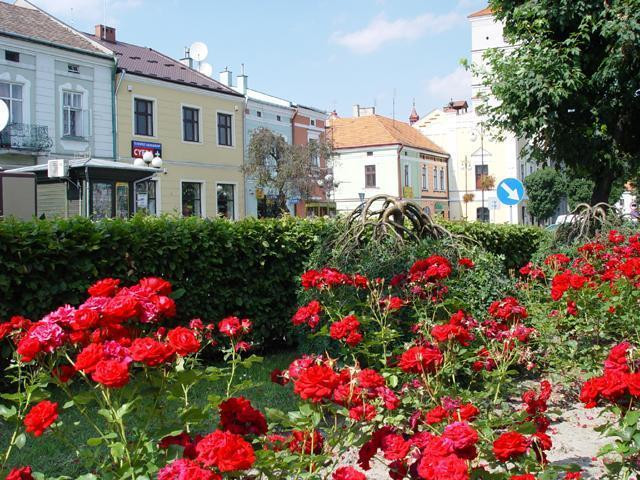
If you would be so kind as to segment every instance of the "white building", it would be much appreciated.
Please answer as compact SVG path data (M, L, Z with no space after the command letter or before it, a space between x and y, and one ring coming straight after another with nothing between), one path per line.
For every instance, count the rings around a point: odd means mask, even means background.
M425 212L449 217L447 164L449 157L446 151L406 123L378 115L372 111L355 106L353 118L341 118L333 117L329 119L328 138L332 143L334 152L333 169L336 184L335 197L337 212L350 212L363 201L377 195L386 195L419 203Z
M413 125L452 155L449 162L449 186L451 218L490 221L496 223L532 223L526 207L526 197L519 205L512 207L504 205L497 200L496 185L505 178L514 177L522 181L525 177L537 169L536 164L521 156L521 150L525 143L507 132L503 141L497 141L490 132L485 131L480 127L481 120L475 112L482 89L479 78L473 77L471 86L472 98L472 108L466 108L466 102L453 102L441 109L434 110ZM472 63L483 64L482 56L488 48L509 48L502 35L502 25L493 18L490 8L486 8L469 16L472 33ZM483 176L493 177L494 181L493 188L482 190Z

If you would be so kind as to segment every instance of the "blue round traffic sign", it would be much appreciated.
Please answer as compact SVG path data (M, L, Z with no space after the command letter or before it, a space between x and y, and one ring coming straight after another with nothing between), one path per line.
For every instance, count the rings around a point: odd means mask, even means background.
M524 187L521 181L516 178L505 178L497 185L497 195L500 202L509 206L516 205L524 198Z

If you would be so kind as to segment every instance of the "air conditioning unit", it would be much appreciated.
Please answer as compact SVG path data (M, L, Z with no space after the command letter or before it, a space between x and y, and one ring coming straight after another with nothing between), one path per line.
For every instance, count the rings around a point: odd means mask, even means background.
M68 176L68 171L69 167L68 165L68 161L63 159L57 159L53 160L48 160L48 178L59 178Z

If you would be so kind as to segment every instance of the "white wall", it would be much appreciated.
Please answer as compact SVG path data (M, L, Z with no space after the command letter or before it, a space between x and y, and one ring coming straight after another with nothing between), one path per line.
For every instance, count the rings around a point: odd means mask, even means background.
M334 177L339 186L334 190L337 212L345 212L353 210L360 202L358 193L365 192L365 200L379 194L399 196L398 175L398 146L388 146L386 147L350 149L337 150L339 157L334 157ZM365 165L376 165L376 188L365 188ZM366 152L372 152L373 156L368 156Z

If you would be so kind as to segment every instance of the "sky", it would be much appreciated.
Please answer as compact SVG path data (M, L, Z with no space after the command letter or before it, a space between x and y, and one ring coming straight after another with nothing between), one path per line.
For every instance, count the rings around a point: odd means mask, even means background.
M150 47L175 58L182 58L185 47L196 41L204 42L210 51L205 61L212 65L214 79L226 67L237 76L243 63L250 88L306 105L331 111L335 109L340 116L351 116L352 105L375 106L377 114L393 116L395 99L395 119L407 120L414 100L421 116L453 99L470 99L470 76L460 65L460 59L469 57L471 40L468 15L486 6L486 0L245 0L241 2L232 0L31 0L37 5L77 29L92 32L96 23L103 23L116 27L118 40Z

